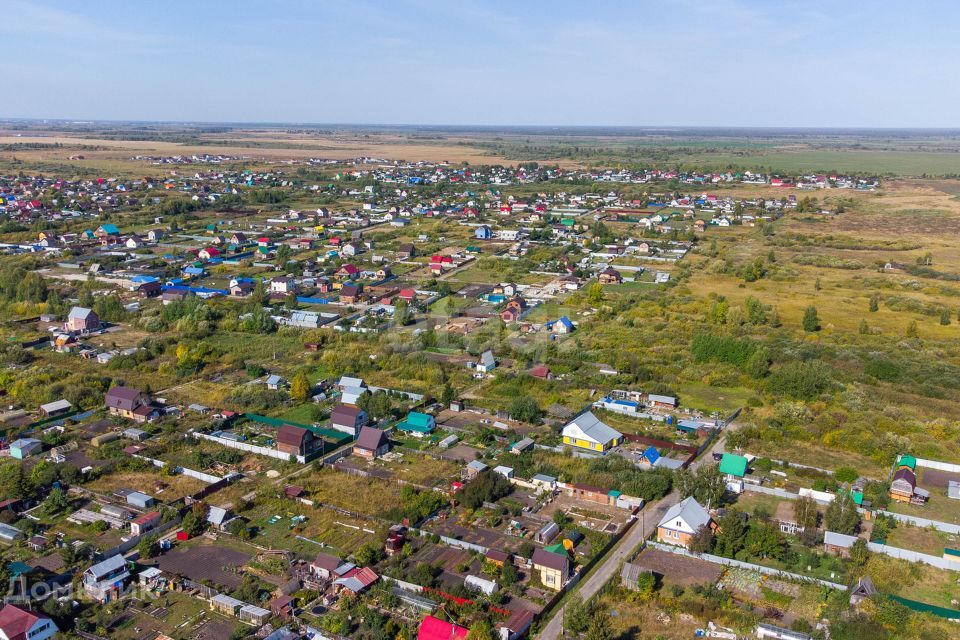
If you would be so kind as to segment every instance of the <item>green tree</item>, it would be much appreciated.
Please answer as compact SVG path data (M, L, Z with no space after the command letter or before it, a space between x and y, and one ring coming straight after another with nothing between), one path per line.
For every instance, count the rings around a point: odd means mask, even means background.
M291 382L290 393L291 398L297 402L303 403L309 399L311 386L304 372L298 372L293 378Z
M854 535L858 530L860 523L860 518L858 513L856 504L848 492L844 491L838 493L835 499L831 501L826 510L824 519L827 530L847 535Z
M820 291L822 288L821 281L819 277L817 277L814 284L814 287L816 291Z
M951 314L948 309L944 308L940 314L940 324L945 326L951 324Z
M869 301L869 312L877 312L879 309L880 295L877 291L870 296Z
M585 632L590 624L592 616L590 608L587 604L585 604L579 594L575 594L570 599L564 608L563 615L563 626L565 631L574 634L580 634Z
M153 557L156 553L158 549L158 537L154 534L150 534L141 538L137 546L138 552L141 559L148 559Z
M467 640L498 640L499 637L488 620L484 619L480 619L470 626L467 636Z
M585 635L585 640L611 640L613 634L608 615L594 615L592 619Z
M63 489L57 487L52 489L48 496L44 501L43 506L44 512L48 515L53 515L66 510L69 506L69 501L66 494Z
M702 465L695 472L688 469L682 469L675 475L675 484L683 499L691 496L708 510L718 504L722 498L726 489L726 482L717 465Z
M743 549L744 541L747 530L742 511L732 508L727 510L718 522L718 529L714 549L715 554L725 557L732 558Z
M802 325L805 332L817 332L820 328L820 321L816 307L811 305L806 308L803 316Z
M858 537L849 550L851 563L856 567L863 567L869 559L870 553L866 540Z
M404 299L398 299L394 306L394 316L393 314L394 323L398 326L404 326L408 324L410 319L410 312L408 302Z
M524 395L516 398L512 401L509 409L510 417L513 419L534 424L538 424L542 417L542 412L534 398L528 395Z
M858 329L860 335L869 335L870 331L869 325L865 319L861 319L859 326L859 331Z
M447 408L456 398L455 390L450 383L446 383L443 387L440 400L442 404Z

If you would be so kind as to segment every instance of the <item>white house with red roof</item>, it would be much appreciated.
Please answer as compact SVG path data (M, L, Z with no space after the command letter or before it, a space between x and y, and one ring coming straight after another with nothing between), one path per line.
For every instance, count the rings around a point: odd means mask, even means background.
M47 616L13 604L6 604L0 611L0 640L46 640L55 636L59 631L54 621Z

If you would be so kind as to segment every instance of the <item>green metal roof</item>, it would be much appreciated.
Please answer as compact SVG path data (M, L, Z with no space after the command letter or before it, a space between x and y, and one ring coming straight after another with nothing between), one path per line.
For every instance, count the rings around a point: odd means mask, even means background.
M960 557L960 550L949 548L944 548L944 554L953 556L958 557Z
M423 433L427 433L433 429L433 421L430 415L418 412L409 412L405 420L397 424L398 429L406 431L414 431Z
M570 558L568 553L562 542L556 544L544 547L544 550L553 553L564 556Z
M743 456L734 454L724 453L720 463L720 472L726 474L741 477L745 475L747 468L747 459Z
M902 467L904 466L908 467L912 470L915 470L917 462L917 460L913 455L905 454L898 457L898 466Z

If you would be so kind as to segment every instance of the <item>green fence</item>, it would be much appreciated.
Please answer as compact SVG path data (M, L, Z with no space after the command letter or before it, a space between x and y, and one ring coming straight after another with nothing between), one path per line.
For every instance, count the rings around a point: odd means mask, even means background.
M952 620L960 620L960 611L926 603L919 602L891 594L890 598L912 610L923 613L930 613L936 616Z
M318 427L313 425L303 424L281 419L250 413L242 414L246 419L278 428L283 425L289 425L305 429L326 440L330 441L337 447L341 446L352 440L350 435L340 431Z

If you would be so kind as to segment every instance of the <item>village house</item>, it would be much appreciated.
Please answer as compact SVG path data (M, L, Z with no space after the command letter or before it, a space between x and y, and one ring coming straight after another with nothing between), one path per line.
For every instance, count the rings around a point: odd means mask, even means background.
M322 440L320 440L309 430L291 425L284 424L277 430L276 439L276 446L278 451L291 455L301 457L308 456L322 446Z
M528 306L526 302L522 297L516 296L507 302L505 307L500 315L503 322L508 323L515 322L520 319L527 310Z
M280 277L273 278L270 283L270 292L273 294L280 294L285 295L291 293L295 293L297 290L296 282L291 278L286 276L278 276Z
M157 527L161 522L161 514L155 510L141 515L130 522L131 535L136 536L140 536Z
M570 562L569 557L561 546L556 552L540 548L535 549L531 559L534 570L539 572L541 582L546 588L557 591L561 590L566 581L570 571Z
M368 421L368 417L366 412L353 405L338 404L331 412L331 427L336 430L356 436L362 427L366 425Z
M562 428L563 443L581 449L597 452L604 453L619 445L623 438L622 434L601 421L591 412L587 411L575 418Z
M413 244L409 243L400 244L395 255L398 260L407 260L411 258L416 256L416 250Z
M354 264L343 264L334 275L339 280L349 280L356 279L360 273L359 269Z
M693 537L701 527L716 528L709 513L691 496L672 506L658 523L657 534L657 540L660 542L688 548Z
M116 415L142 423L152 420L156 414L156 410L152 405L150 398L145 394L133 388L118 386L111 389L105 394L105 404L111 415Z
M101 322L97 314L91 309L80 307L72 307L69 313L64 328L67 331L79 333L86 333L99 330Z
M4 604L0 610L0 640L47 640L58 634L59 630L55 622L47 616L15 604Z
M436 427L435 418L431 415L413 411L407 414L405 419L396 425L396 429L410 434L416 437L423 437L430 434Z
M598 282L605 285L622 283L622 277L619 271L609 266L598 274Z
M117 599L125 587L130 576L127 563L123 556L116 554L88 568L83 574L82 581L84 590L89 597L102 603L108 602Z
M364 426L360 430L359 435L353 449L353 454L362 457L370 459L375 459L380 457L389 451L389 441L384 431L373 427Z

